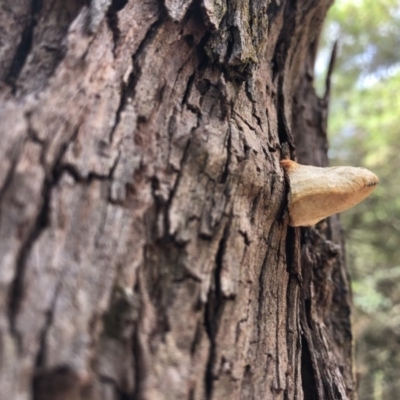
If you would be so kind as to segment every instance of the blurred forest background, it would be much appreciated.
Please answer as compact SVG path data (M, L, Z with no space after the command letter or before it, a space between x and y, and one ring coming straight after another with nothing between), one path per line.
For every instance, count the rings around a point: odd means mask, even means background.
M354 325L356 337L357 372L359 380L359 400L398 400L400 396L400 0L336 0L329 14L320 46L320 51L316 66L317 85L322 95L326 69L334 42L338 40L338 52L333 76L329 120L330 159L332 165L363 166L378 174L381 183L371 197L356 207L342 214L341 218L345 231L347 251L347 262L351 272L354 301Z

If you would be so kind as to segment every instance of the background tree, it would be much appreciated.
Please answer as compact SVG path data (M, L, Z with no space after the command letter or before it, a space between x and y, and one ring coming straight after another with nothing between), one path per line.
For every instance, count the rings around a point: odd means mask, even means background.
M0 7L1 151L0 158L0 305L0 389L3 398L18 399L279 399L346 399L354 397L349 291L337 217L333 217L311 229L288 229L287 197L288 187L279 160L297 154L300 162L327 165L326 120L330 79L320 100L313 89L313 68L320 29L331 1L190 1L186 0L100 1L5 1Z
M399 238L400 192L397 183L399 178L400 126L399 110L400 106L400 57L398 51L400 36L399 5L397 1L387 0L376 2L365 0L355 3L342 0L335 3L329 14L322 43L322 53L328 58L333 39L338 38L340 43L335 72L330 116L331 156L333 163L341 164L364 165L376 172L380 178L381 184L372 197L355 209L343 214L342 218L346 233L348 254L353 280L353 289L355 304L355 326L358 368L360 381L359 397L366 400L397 399L400 388L398 373L400 366L399 332L400 280L399 260L400 256Z

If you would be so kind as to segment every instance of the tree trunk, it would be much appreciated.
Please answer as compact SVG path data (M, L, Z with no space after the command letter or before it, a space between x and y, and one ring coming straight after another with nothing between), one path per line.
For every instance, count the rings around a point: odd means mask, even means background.
M287 207L288 184L278 161L295 156L295 137L299 162L327 165L326 123L327 97L318 100L313 88L313 64L320 29L331 0L232 1L208 0L94 0L90 1L5 0L0 7L0 124L2 143L0 147L0 398L21 400L130 399L277 399L334 400L354 398L349 288L343 256L342 236L335 216L311 229L289 228Z

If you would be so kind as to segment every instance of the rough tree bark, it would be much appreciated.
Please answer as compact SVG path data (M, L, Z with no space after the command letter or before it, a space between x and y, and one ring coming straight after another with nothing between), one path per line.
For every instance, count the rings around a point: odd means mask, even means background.
M21 400L130 399L279 399L334 400L354 398L349 288L343 259L342 238L336 217L308 230L288 228L287 198L288 188L279 160L297 155L299 162L326 166L326 126L327 96L320 100L313 90L313 65L319 32L331 0L164 0L67 0L3 0L0 6L0 213L0 398Z

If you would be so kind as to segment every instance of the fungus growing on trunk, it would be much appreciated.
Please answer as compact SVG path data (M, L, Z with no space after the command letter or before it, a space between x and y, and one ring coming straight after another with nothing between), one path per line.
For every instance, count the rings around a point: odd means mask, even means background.
M346 210L354 206L366 198L374 189L379 183L378 177L373 173L365 168L351 167L347 166L324 168L319 167L302 165L290 160L282 160L281 165L284 169L289 181L290 188L289 197L289 208L290 220L289 224L294 227L301 226L311 226L329 216Z

